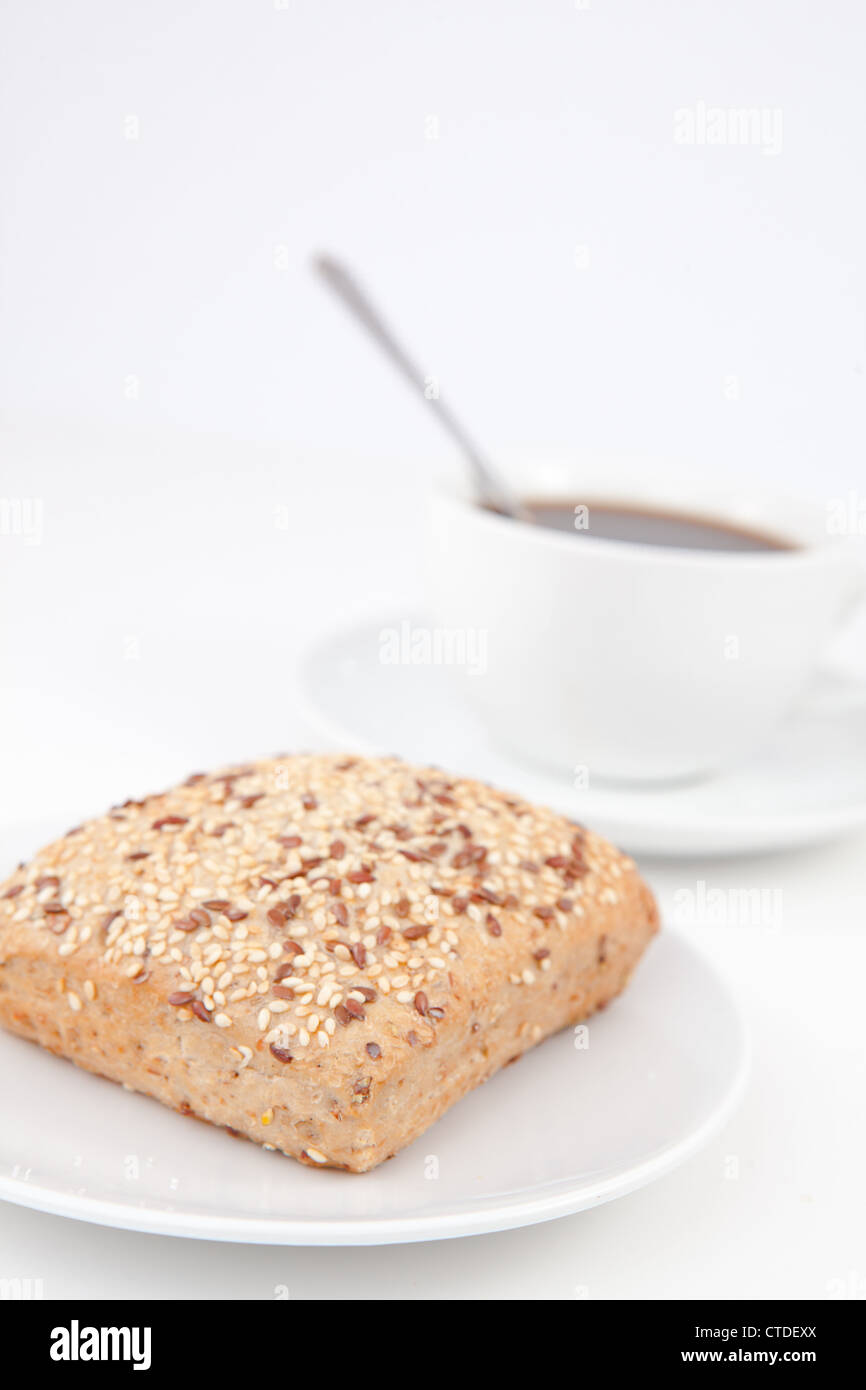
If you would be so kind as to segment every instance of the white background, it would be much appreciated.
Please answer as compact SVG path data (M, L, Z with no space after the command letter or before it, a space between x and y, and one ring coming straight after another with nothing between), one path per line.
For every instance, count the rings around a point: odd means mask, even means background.
M180 0L7 3L4 8L1 144L4 172L4 389L11 401L103 418L171 420L251 437L406 454L439 442L426 421L308 275L308 255L320 246L340 252L357 266L486 441L667 450L709 466L783 478L817 476L848 484L861 459L863 381L862 8L852 0L660 0L595 0L588 10L570 0L350 4L347 0ZM674 112L698 106L781 111L782 147L677 145ZM725 397L725 377L738 378L740 400ZM138 402L124 396L138 378Z
M0 535L2 824L63 823L211 764L315 741L301 721L292 679L299 651L332 622L416 601L424 498L431 472L455 466L434 425L309 274L310 253L324 247L347 257L489 448L636 450L685 462L698 473L789 487L825 501L863 486L864 21L858 4L699 0L408 4L320 0L41 4L9 0L2 16L2 497L43 500L42 544ZM281 1283L296 1297L648 1297L863 1294L861 988L866 908L862 839L794 855L706 865L646 864L664 906L682 884L781 888L786 910L780 932L700 928L694 934L739 990L756 1036L756 1073L744 1106L726 1132L684 1170L619 1203L544 1227L457 1243L350 1252L237 1249L109 1232L7 1207L0 1210L0 1276L42 1277L47 1294L271 1297ZM708 146L676 143L676 110L762 108L782 145Z

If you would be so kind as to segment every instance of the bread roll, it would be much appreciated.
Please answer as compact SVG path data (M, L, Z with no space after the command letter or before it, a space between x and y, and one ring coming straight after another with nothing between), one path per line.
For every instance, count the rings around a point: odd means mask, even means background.
M554 813L474 781L391 759L291 755L192 778L166 793L126 802L48 846L0 886L0 1024L81 1066L312 1165L368 1171L414 1140L459 1098L545 1037L603 1007L623 988L659 923L654 901L631 861L597 836Z

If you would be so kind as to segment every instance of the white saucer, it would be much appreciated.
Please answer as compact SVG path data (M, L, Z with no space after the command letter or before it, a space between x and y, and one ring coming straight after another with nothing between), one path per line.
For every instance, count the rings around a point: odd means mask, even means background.
M393 753L482 778L585 822L632 853L682 856L715 855L780 850L828 840L866 825L866 705L829 701L825 710L790 718L760 755L739 768L700 783L649 790L596 787L577 790L567 780L523 762L490 742L481 723L463 701L452 672L442 666L384 665L379 660L381 631L406 620L372 622L325 637L301 661L300 683L310 725L333 745L368 752Z
M270 1244L329 1245L400 1243L498 1231L569 1214L627 1193L666 1173L694 1153L728 1117L743 1087L748 1060L742 1025L727 989L708 964L674 933L655 940L625 994L589 1023L589 1048L578 1050L570 1029L549 1040L458 1104L414 1145L368 1175L314 1170L172 1111L85 1071L27 1042L0 1031L0 1198L36 1209L120 1228L198 1238ZM1 868L42 841L42 833L9 837L3 832Z

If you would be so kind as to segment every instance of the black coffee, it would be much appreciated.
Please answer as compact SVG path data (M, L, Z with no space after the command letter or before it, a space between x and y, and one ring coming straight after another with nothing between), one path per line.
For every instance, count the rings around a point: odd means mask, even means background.
M797 547L781 538L748 528L686 514L595 502L582 503L544 499L528 499L523 501L532 521L541 526L572 533L576 536L629 542L662 547L744 553L789 551Z

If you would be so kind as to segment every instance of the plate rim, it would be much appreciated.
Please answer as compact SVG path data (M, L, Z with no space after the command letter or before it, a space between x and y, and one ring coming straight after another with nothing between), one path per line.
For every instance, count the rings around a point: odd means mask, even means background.
M668 928L664 936L715 984L737 1029L732 1049L735 1065L712 1109L695 1128L641 1161L603 1179L587 1177L551 1194L540 1187L511 1196L499 1194L481 1206L469 1204L462 1209L409 1217L312 1219L224 1216L171 1210L61 1191L0 1174L0 1199L22 1207L109 1228L171 1237L246 1244L297 1247L339 1247L402 1244L476 1236L535 1225L590 1209L630 1193L668 1174L697 1153L722 1129L739 1105L747 1085L751 1063L751 1037L736 996L724 973L679 930Z

